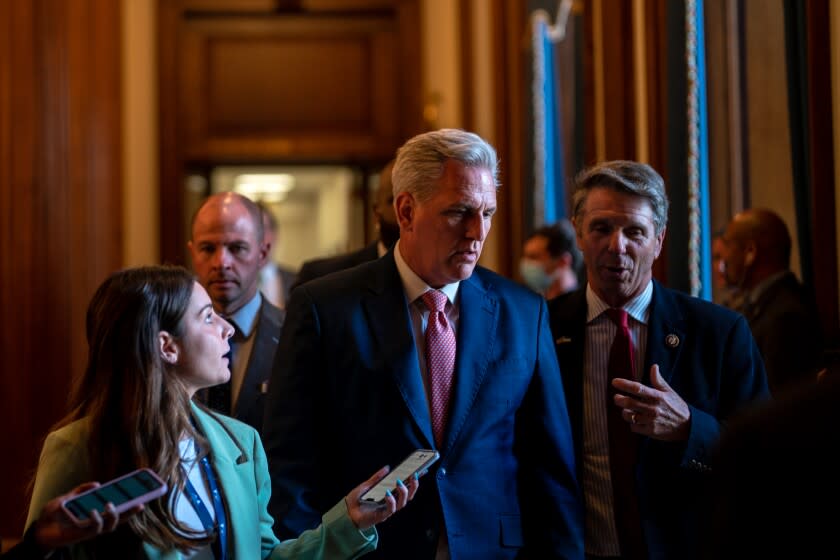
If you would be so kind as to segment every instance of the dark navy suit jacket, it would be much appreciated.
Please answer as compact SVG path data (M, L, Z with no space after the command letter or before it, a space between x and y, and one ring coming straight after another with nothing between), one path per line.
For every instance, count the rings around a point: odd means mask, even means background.
M310 260L303 263L291 288L322 276L359 265L379 258L378 249L378 242L374 241L363 248L349 253L335 256Z
M840 499L840 481L838 477L836 456L840 445L840 432L837 428L837 414L840 403L840 376L833 372L820 381L789 387L783 395L749 409L732 422L724 434L714 472L716 507L711 520L712 530L706 557L710 560L726 558L837 558L837 514L833 512Z
M259 431L263 424L263 415L268 385L285 315L284 311L274 306L263 297L255 330L253 344L236 404L232 416L250 425Z
M379 526L380 544L373 557L433 560L440 529L445 527L452 559L477 558L582 558L582 507L576 482L568 415L543 300L534 293L479 266L470 278L460 283L456 369L450 415L440 460L421 481L420 491L410 505ZM392 252L381 259L304 284L293 292L272 378L264 434L274 488L270 508L276 520L275 531L284 538L316 525L322 512L385 464L394 466L416 448L434 448L428 404L411 327L406 297Z
M793 273L788 271L764 290L755 303L745 304L740 310L747 319L766 366L770 388L775 396L801 382L815 381L818 370L823 366L823 348L819 318L811 293L801 284Z
M767 380L762 360L745 319L741 315L722 307L666 288L655 281L649 316L647 344L643 382L650 386L650 367L657 363L664 379L689 405L691 413L690 435L686 442L667 442L644 438L641 446L636 471L637 486L643 526L650 559L688 559L697 557L710 504L708 492L713 451L719 439L722 426L730 416L751 401L768 396ZM579 467L582 450L583 396L583 367L587 310L585 289L557 297L549 302L550 320L570 413Z

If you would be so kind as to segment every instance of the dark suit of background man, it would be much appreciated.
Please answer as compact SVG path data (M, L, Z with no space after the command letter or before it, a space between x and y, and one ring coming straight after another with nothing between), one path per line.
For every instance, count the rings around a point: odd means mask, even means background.
M195 271L199 281L209 294L216 312L223 316L236 327L236 332L230 340L232 350L231 379L228 383L209 389L206 396L208 405L247 423L260 430L262 426L265 395L285 313L262 297L258 289L259 270L265 265L270 248L264 241L261 210L254 202L237 193L219 193L209 197L196 212L192 225L192 238L188 243Z
M723 435L718 456L714 466L715 510L710 519L712 527L706 547L708 560L756 558L800 558L805 559L834 558L838 556L837 534L838 518L836 511L840 498L840 482L836 459L840 443L840 432L837 428L837 418L840 405L840 377L835 373L821 377L818 382L792 387L779 397L750 409L731 423Z
M578 177L573 205L578 244L584 256L588 282L585 290L565 294L549 302L551 323L572 422L579 475L586 499L586 552L593 557L695 559L703 534L700 528L706 514L710 453L719 437L722 423L747 402L767 394L766 377L761 359L744 317L730 310L668 289L652 279L652 264L661 251L666 231L668 203L662 178L647 164L614 160L586 170ZM626 310L634 351L635 379L618 378L609 383L611 346L619 330L610 308Z
M412 505L380 527L379 558L432 559L582 558L582 509L575 477L567 411L543 299L534 292L476 265L496 210L497 164L495 150L478 136L451 128L418 135L399 149L393 173L396 212L401 234L396 247L383 258L303 284L293 292L289 313L271 383L264 436L273 480L271 511L277 521L276 531L287 538L317 524L322 513L364 473L381 464L396 464L416 448L437 448L442 456L425 477ZM429 378L424 333L430 313L421 296L438 289L446 295L445 322L455 328L456 356L446 421L437 443L432 429L433 406L441 394L428 395L440 378ZM434 324L439 326L441 313L434 313Z
M360 250L332 257L315 259L304 262L297 276L295 286L324 275L356 266L365 262L374 260L384 255L398 241L400 232L393 206L393 190L391 177L394 161L392 160L385 165L380 173L374 204L372 209L378 235L376 240Z
M728 225L722 238L723 242L720 267L728 286L737 291L740 303L737 309L746 317L764 359L771 391L776 396L793 384L815 381L823 362L823 350L819 319L811 292L802 285L790 269L791 239L784 221L775 213L766 209L748 209L736 215Z

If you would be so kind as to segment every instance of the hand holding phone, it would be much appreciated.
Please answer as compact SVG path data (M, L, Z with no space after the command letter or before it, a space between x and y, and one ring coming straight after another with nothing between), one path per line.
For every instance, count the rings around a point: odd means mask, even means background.
M360 497L360 502L364 504L379 506L385 503L386 493L395 489L397 484L397 480L406 481L415 476L415 473L421 475L439 458L439 454L436 450L418 449L411 454L379 482Z
M165 494L168 488L165 482L155 473L150 469L142 468L112 480L101 485L62 501L61 506L73 523L80 527L87 526L90 522L90 512L94 510L103 515L107 503L112 503L117 513L122 513L140 504L148 502Z

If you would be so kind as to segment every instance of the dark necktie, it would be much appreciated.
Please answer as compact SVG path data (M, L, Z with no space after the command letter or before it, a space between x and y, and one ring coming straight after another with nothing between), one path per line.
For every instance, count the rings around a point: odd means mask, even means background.
M449 410L449 405L456 353L456 342L454 332L446 319L445 309L448 299L444 293L438 290L429 290L423 294L422 298L424 303L430 311L425 332L425 356L429 379L430 399L433 431L437 447L441 447Z
M240 331L231 318L225 319L234 327L234 333L229 340L230 350L226 355L231 373L231 379L222 384L211 387L207 390L206 402L207 406L224 414L228 415L232 415L232 401L231 386L234 368L235 352L237 346L241 341Z
M612 380L619 377L636 381L634 347L631 339L627 313L624 309L610 308L606 312L617 328L610 352L608 366L607 403L610 467L613 492L614 514L623 559L642 559L647 557L645 544L640 521L634 470L635 472L638 450L639 436L632 432L629 425L621 416L621 408L615 405L612 397L617 393L612 387Z

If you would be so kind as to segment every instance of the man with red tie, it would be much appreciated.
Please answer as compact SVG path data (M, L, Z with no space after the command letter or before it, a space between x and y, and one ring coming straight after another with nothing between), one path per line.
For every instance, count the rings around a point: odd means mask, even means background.
M323 512L352 486L358 474L381 464L394 465L417 448L437 448L441 457L426 477L410 508L379 528L379 548L370 556L403 560L553 558L583 558L582 507L575 477L568 415L543 299L530 290L477 265L496 208L497 164L495 149L475 134L448 128L416 136L399 149L392 175L400 239L394 248L378 260L308 282L293 291L271 382L264 434L273 483L271 509L278 533L289 537L318 523Z
M655 559L697 558L708 506L706 497L712 451L718 441L722 423L747 402L767 395L767 381L763 363L744 317L729 310L666 288L652 279L652 267L662 248L667 224L668 203L663 180L649 165L629 161L611 161L586 169L577 177L573 205L577 241L584 257L588 282L585 288L549 301L550 319L572 424L578 471L586 502L585 545L587 558Z

